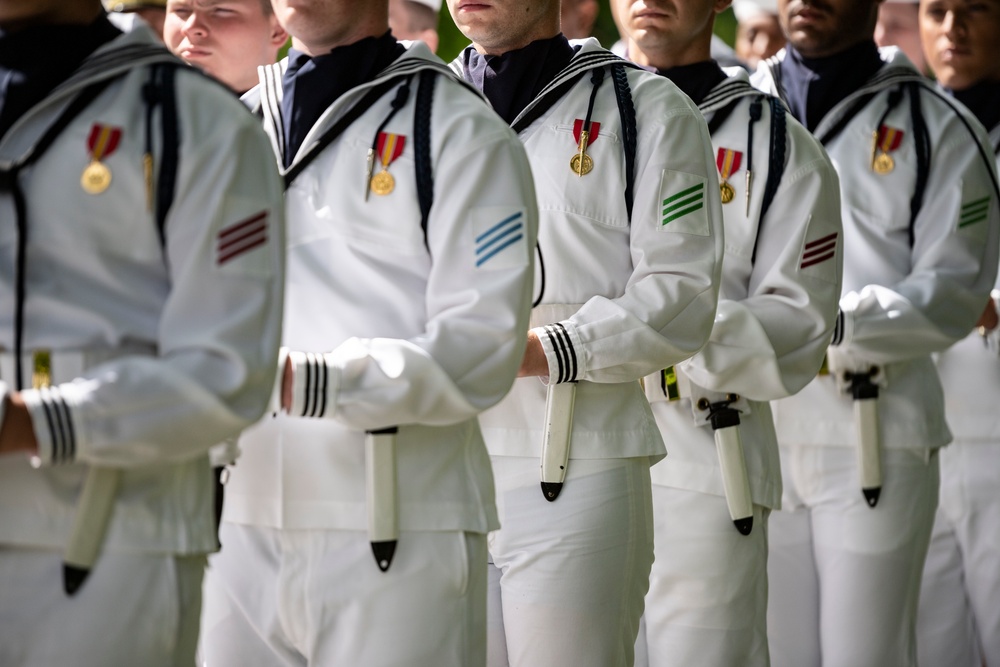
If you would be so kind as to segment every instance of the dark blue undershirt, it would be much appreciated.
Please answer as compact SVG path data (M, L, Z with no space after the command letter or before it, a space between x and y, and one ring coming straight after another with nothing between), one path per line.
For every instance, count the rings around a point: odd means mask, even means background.
M552 38L535 41L524 47L498 56L480 55L471 45L462 54L464 78L485 95L495 110L509 125L520 113L556 75L570 63L575 52L564 35L560 34Z
M865 84L884 65L874 41L863 41L835 55L819 58L806 58L796 51L792 45L787 46L787 55L781 65L781 82L791 114L812 132L833 107Z
M990 131L1000 123L1000 81L982 81L966 89L949 91L956 99L966 106L981 123Z
M656 73L669 79L697 105L700 105L708 93L727 78L725 73L716 61L710 60L702 62L674 67L663 70L657 69Z
M108 21L103 13L90 25L54 25L30 27L16 32L0 31L0 138L4 135L19 118L44 99L60 84L67 80L88 56L104 44L119 36L121 32Z
M388 31L380 37L367 37L355 43L335 48L329 53L311 57L294 49L288 51L288 66L282 78L283 97L281 106L286 144L284 158L285 167L289 166L307 134L327 108L348 91L372 80L406 51Z

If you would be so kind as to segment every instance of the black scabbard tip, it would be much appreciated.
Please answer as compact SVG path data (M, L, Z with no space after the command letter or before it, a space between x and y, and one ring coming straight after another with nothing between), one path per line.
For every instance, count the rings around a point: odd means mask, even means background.
M389 540L391 541L371 542L372 551L376 562L379 568L382 572L386 572L389 568L391 564L397 544L397 540Z
M753 515L745 518L732 520L738 532L745 536L751 533L753 525Z
M876 487L872 488L863 488L862 491L866 501L870 508L874 508L876 506L880 496L881 491L881 487Z
M77 567L64 563L63 568L63 579L64 589L67 595L72 596L80 589L85 582L91 570Z
M552 503L559 495L563 486L563 483L547 482L541 482L541 487L544 498Z

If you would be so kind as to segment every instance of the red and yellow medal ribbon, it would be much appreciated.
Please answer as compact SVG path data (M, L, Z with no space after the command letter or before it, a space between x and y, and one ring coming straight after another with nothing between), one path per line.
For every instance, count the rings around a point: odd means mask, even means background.
M118 146L121 138L122 132L120 128L103 125L95 123L92 127L88 139L87 146L91 159L96 162L100 162L104 158L114 153Z
M383 169L384 170L402 154L405 145L406 137L402 135L380 132L377 141L377 149Z
M884 125L879 128L877 144L880 150L885 153L889 153L895 151L900 145L904 134L903 130Z
M734 173L739 170L741 164L742 152L724 148L719 148L717 155L717 166L721 179L725 181Z

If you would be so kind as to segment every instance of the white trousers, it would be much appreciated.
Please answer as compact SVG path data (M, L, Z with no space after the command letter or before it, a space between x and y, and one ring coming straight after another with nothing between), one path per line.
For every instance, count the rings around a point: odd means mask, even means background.
M636 667L765 667L769 665L766 622L767 598L768 509L754 504L754 524L750 535L741 535L733 525L724 497L655 485L652 489L654 521L655 553L645 605L643 624L636 646Z
M402 533L389 571L378 570L365 531L282 530L223 523L220 536L224 548L210 559L206 578L201 653L208 667L267 667L312 665L318 667L474 667L485 664L486 584L486 535L456 531Z
M957 441L941 451L941 496L924 570L918 618L917 638L919 662L922 667L981 667L1000 667L1000 443Z
M541 495L538 458L493 457L501 529L489 534L490 553L488 663L491 667L630 667L633 663L633 654L652 558L652 514L648 458L570 461L562 494L552 503Z
M772 514L770 521L768 632L772 665L781 667L910 667L916 664L915 624L921 576L938 498L939 469L937 451L882 449L883 488L876 508L869 508L859 487L855 448L846 447L782 447L780 452L784 485L783 509Z
M0 664L4 667L109 667L128 666L157 667L194 667L205 556L176 557L168 555L104 551L83 586L71 598L65 594L62 582L62 553L56 550L0 547Z

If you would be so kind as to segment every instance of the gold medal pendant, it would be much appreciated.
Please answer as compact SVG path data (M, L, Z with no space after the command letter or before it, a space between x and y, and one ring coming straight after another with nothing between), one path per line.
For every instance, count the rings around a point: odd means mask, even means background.
M875 157L872 167L875 172L879 174L887 174L893 171L895 166L894 159L888 153L882 152Z
M390 194L393 191L395 183L393 176L388 171L383 169L372 177L370 185L371 190L374 194L382 196Z
M587 153L577 153L570 159L570 166L572 171L579 176L586 175L592 171L594 164L592 159Z
M720 184L720 190L721 200L723 204L728 204L735 198L735 189L727 182L723 180Z
M81 186L83 190L89 194L102 194L109 186L112 179L112 175L110 169L102 163L96 160L92 160L84 170L81 179Z

